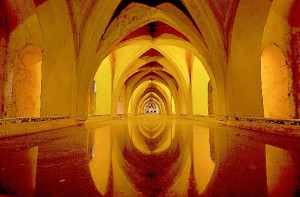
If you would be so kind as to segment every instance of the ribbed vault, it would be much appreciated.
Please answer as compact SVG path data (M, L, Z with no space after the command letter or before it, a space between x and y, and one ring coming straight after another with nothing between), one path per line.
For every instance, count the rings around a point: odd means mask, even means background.
M204 0L155 0L151 1L141 0L62 1L50 0L0 0L0 31L0 77L1 81L0 88L0 116L5 117L37 116L64 116L84 120L90 115L140 114L144 105L152 99L162 108L161 112L168 114L229 116L233 120L237 117L264 117L264 95L269 94L262 91L262 84L270 84L263 81L261 66L265 59L261 57L267 46L279 46L277 51L281 51L288 73L288 82L283 89L288 90L288 95L279 95L276 102L285 99L290 112L285 117L299 118L299 62L299 1L237 0L220 1ZM25 75L34 80L30 86L37 86L37 96L20 102L22 86L26 84L19 80ZM39 63L27 60L34 55ZM31 111L26 109L27 105L36 110ZM270 89L275 86L271 82ZM274 109L278 114L281 110ZM269 56L275 58L274 54ZM36 65L40 65L38 70Z
M104 57L111 54L115 58L111 64L113 69L112 108L112 114L116 113L118 107L122 106L120 111L127 113L130 100L141 100L141 98L136 99L131 98L135 89L144 81L149 79L153 81L157 81L166 86L172 94L168 98L159 98L164 101L164 106L172 106L172 103L177 104L177 113L188 114L193 114L193 107L191 101L191 78L193 66L195 58L200 59L201 65L212 80L215 88L217 90L217 84L215 75L220 75L219 79L223 79L223 74L219 73L214 73L210 59L205 58L208 53L207 45L196 23L182 2L178 3L163 1L151 4L138 2L122 1L116 9L112 17L109 21L99 41L89 43L89 47L95 48L97 57L94 65L96 69ZM94 75L92 68L83 67L82 73L91 72L89 75ZM159 97L163 97L160 92L152 92ZM219 100L217 91L215 90L216 100ZM135 103L136 107L135 113L140 103ZM86 83L86 85L91 84L92 80ZM217 72L221 71L223 69L217 69ZM220 109L215 106L216 111ZM165 110L171 113L171 110ZM87 80L86 76L83 80Z

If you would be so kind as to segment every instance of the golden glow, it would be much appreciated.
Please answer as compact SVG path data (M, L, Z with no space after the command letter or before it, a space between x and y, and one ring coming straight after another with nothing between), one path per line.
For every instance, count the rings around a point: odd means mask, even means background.
M133 91L130 104L132 114L133 110L136 111L143 112L144 108L143 110L144 105L142 105L139 103L138 102L141 96L144 92L149 86L154 85L158 88L164 97L164 98L157 97L158 105L159 105L162 112L162 113L166 111L167 109L170 114L171 102L170 104L171 98L171 93L168 87L161 83L156 81L152 81L148 80L150 81L145 81L142 83ZM160 99L165 99L164 101ZM147 95L146 93L145 97ZM168 105L168 109L167 107Z
M13 101L14 105L12 105L12 115L16 117L40 117L40 108L41 104L40 100L41 92L41 72L42 56L41 52L39 48L33 45L28 45L20 51L14 61L14 66L13 71L14 81L12 89L13 93Z
M1 28L0 79L1 117L10 118L22 116L61 116L85 120L91 115L108 115L113 117L117 115L119 104L125 116L129 112L133 115L140 113L142 104L151 97L156 100L167 114L186 115L208 115L206 80L211 79L212 94L210 115L229 117L233 120L238 117L298 118L299 92L298 81L298 36L299 32L298 15L298 4L293 0L283 1L259 1L250 4L245 1L237 1L227 4L221 1L211 1L206 4L189 0L151 3L147 1L128 1L124 2L103 0L94 4L89 0L78 3L64 1L54 4L50 1L41 1L34 3L22 1L7 1L0 11L4 15ZM142 93L138 94L137 98L131 99L137 87L144 81L152 80L165 85L174 98L174 102L161 91L156 91L156 98ZM42 76L18 68L22 63L36 65ZM90 93L94 77L97 84L98 96L93 100ZM29 46L35 46L33 50L25 55L23 50ZM268 47L273 44L281 50L282 54ZM32 83L21 79L20 75L32 79ZM253 16L249 10L256 10L257 14ZM199 72L198 62L204 72ZM101 78L98 69L105 74ZM89 106L94 104L96 100L96 108ZM277 82L280 86L273 88ZM276 73L267 74L271 70ZM283 76L276 76L280 72ZM270 89L276 89L269 93Z
M135 45L129 45L129 46L118 48L120 49L115 50L114 55L117 57L114 63L115 65L114 80L113 82L114 86L113 86L115 91L116 90L118 83L119 85L119 80L122 75L124 75L126 76L125 72L128 68L132 66L133 62L144 52L149 48L147 46Z
M180 174L181 172L181 176L177 177L177 178L174 183L174 184L170 190L171 191L167 194L170 196L175 196L175 194L179 196L185 196L188 192L188 187L190 174L191 168L191 155L189 154L188 153L187 158L184 159L184 162Z
M147 101L143 106L144 106L143 108L144 114L159 114L160 110L158 109L160 109L158 105L155 101L151 100Z
M115 121L112 127L106 126L95 130L95 138L93 159L89 165L98 190L103 195L109 194L116 195L123 193L134 196L141 191L145 194L148 192L158 192L153 188L160 187L160 193L169 196L175 195L180 195L184 196L189 193L188 189L194 186L191 185L191 176L195 178L195 184L199 185L195 191L205 190L210 179L214 168L214 164L211 160L210 156L209 133L207 128L197 126L193 126L179 121L173 118L156 116L133 117L126 121ZM108 184L108 173L110 177L111 184ZM195 169L200 167L200 173ZM154 160L142 159L146 157ZM112 186L108 191L107 186ZM110 128L114 129L111 132ZM112 168L109 167L111 163Z
M193 63L195 68L193 72L190 69L191 65L186 55L188 50L172 45L166 45L162 43L158 45L148 43L143 45L132 45L120 47L113 52L111 54L112 77L113 88L111 104L112 104L112 116L115 112L118 114L122 113L134 115L143 113L143 107L150 98L154 99L160 107L161 114L171 114L180 113L185 114L190 112L192 104L194 107L194 115L208 115L207 92L207 83L209 78L207 73L199 59L195 57ZM137 78L129 78L143 66L154 61L155 61L163 66L170 75L174 76L179 88L175 86L173 81L166 75L162 73L158 73L158 76L163 77L164 82L154 76L149 80L145 80ZM145 58L139 57L149 49L149 45L154 48L151 50L156 50L165 56L161 58L153 58L151 57ZM157 87L160 93L154 92L151 94L143 94L151 84L155 84ZM191 93L187 90L192 83L194 83L194 91ZM158 71L150 67L147 72L156 72ZM193 76L193 82L190 82L190 72ZM189 100L190 95L193 97L193 104ZM144 77L140 73L135 76ZM181 107L176 107L177 103ZM197 92L195 89L198 87Z
M185 50L179 47L177 47L170 45L166 45L164 46L160 46L160 49L168 56L170 61L179 69L183 76L186 84L188 84L188 88L189 86L190 77L187 63L185 55Z
M172 102L171 100L172 104L171 102L172 111L172 114L176 114L176 110L175 105L174 97L172 97Z
M89 162L89 166L93 180L94 181L98 191L103 195L104 195L106 191L108 186L110 173L111 171L110 167L111 155L111 135L110 126L106 126L98 129L95 129L95 133L93 150L92 157L93 157L90 163ZM94 156L97 155L97 157Z
M111 64L110 60L110 56L107 56L107 57L101 64L96 74L94 79L96 83L96 110L95 115L102 115L111 114L111 98L112 98L111 94L112 90L111 89L112 87L111 82L112 84Z
M267 118L289 118L291 113L290 108L289 93L288 70L285 57L282 52L278 47L273 44L269 44L265 49L262 55L261 61L262 65L261 69L262 81L262 89L264 109L264 116Z
M294 192L297 187L297 170L296 168L300 166L294 166L292 150L291 152L280 148L269 145L265 145L266 153L266 167L267 179L268 195L272 197L273 196L294 196Z
M300 0L127 0L80 0L76 1L48 0L0 0L0 118L0 138L4 137L5 144L0 146L4 153L0 151L0 195L22 196L27 188L31 196L95 196L86 194L91 191L103 196L241 196L293 196L299 193L299 148L297 139L283 139L279 136L256 134L252 130L296 136L300 134ZM11 193L2 185L4 178L17 184L11 186L17 193ZM25 134L53 129L71 127L65 130L46 132L34 137ZM200 121L225 124L221 127L214 125L198 126ZM155 103L155 109L147 108L150 102ZM6 153L6 149L14 149L12 156ZM234 127L249 129L246 133ZM96 123L100 123L103 127L95 129ZM188 118L196 121L186 124ZM280 142L272 142L278 136ZM24 135L14 139L13 135ZM113 119L114 124L110 124L109 119ZM133 118L128 123L124 120ZM268 143L279 147L264 144Z
M194 166L195 178L197 185L198 190L201 195L205 190L213 174L214 169L216 164L212 161L211 156L211 147L209 139L210 138L209 133L209 129L204 127L194 125L193 128L193 152Z
M139 120L138 125L136 121L132 121L128 122L129 134L134 145L139 151L146 154L150 154L159 153L167 149L169 146L171 142L171 134L172 132L170 127L165 128L164 122L163 120L159 120L158 121L156 117L151 118L151 117L144 118L146 119ZM150 140L160 140L160 142L157 146L150 149L149 148L147 142ZM162 140L160 136L164 136Z
M198 58L194 58L194 60L192 70L192 95L193 111L193 115L208 115L208 87L209 77L201 62Z

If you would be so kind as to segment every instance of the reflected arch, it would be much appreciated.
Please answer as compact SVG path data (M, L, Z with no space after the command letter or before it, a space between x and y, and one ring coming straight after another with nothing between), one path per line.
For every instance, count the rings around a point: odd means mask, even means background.
M262 89L264 112L264 118L291 118L291 108L289 95L293 94L289 90L289 74L286 62L286 58L280 48L274 44L269 44L263 51L261 58L261 69Z

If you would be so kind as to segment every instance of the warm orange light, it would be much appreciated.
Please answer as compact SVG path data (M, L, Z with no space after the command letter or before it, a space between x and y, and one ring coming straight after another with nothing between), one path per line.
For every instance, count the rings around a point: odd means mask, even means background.
M275 45L271 44L266 47L262 55L261 60L261 68L262 88L264 111L264 116L267 118L289 118L290 116L289 86L289 82L288 69L286 64L286 60L281 50Z

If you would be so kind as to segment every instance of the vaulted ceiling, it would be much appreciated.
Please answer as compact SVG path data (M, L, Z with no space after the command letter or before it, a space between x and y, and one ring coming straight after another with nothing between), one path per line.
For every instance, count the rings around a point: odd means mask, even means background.
M140 45L144 47L138 57L130 58L136 55L129 51L123 55L128 57L127 61L132 63L125 69L117 75L122 77L114 81L116 92L120 92L128 83L136 83L132 86L131 95L139 85L148 80L148 88L142 90L147 92L151 91L160 97L163 95L161 90L151 88L154 82L165 85L169 90L176 100L180 88L186 91L183 96L187 98L191 79L191 71L194 58L200 59L214 84L218 83L216 80L222 81L224 76L222 66L227 60L228 41L232 27L232 23L238 4L237 0L225 3L220 1L202 1L202 5L198 2L183 0L170 1L166 0L145 1L139 0L134 1L128 0L122 1L115 1L111 4L105 1L101 2L102 8L97 9L97 3L93 1L86 1L81 3L69 2L73 13L78 13L77 18L74 18L74 27L84 35L91 24L84 21L89 20L98 20L101 25L101 30L94 34L90 34L90 37L102 35L98 39L92 38L90 42L85 47L85 40L79 36L82 41L82 47L78 50L79 56L84 56L85 48L95 48L99 62L94 65L100 65L101 61L107 56L120 48L132 45ZM178 58L171 56L178 52L182 54L177 54L185 62L179 62ZM149 96L148 100L153 99L158 102L155 98L145 94L137 94L142 97ZM98 23L89 30L96 31ZM98 18L97 15L103 10L105 13ZM116 95L115 102L119 99L120 95ZM167 98L161 98L165 101L171 99ZM185 98L185 104L190 102ZM209 51L217 51L213 54ZM118 68L112 68L117 72ZM207 58L212 55L214 58ZM171 104L164 103L166 106ZM191 105L186 107L190 109ZM83 60L82 64L86 64Z
M172 95L175 104L180 108L179 113L192 113L191 91L195 91L192 86L193 74L193 69L196 63L202 66L209 77L213 91L214 109L213 114L239 116L263 116L263 109L261 85L261 53L268 44L275 43L292 62L297 50L297 44L289 43L293 39L297 41L297 33L299 25L299 2L294 0L283 1L277 0L229 0L225 1L205 0L103 0L67 1L45 0L0 0L1 27L0 31L1 67L0 73L11 72L16 54L28 45L36 46L42 54L42 69L41 114L48 115L67 115L86 118L89 104L89 93L92 86L95 74L103 61L109 56L111 62L112 78L112 106L113 112L117 101L124 96L124 104L129 106L129 100L135 100L137 106L152 99L169 110L171 104L168 95ZM5 100L9 100L1 104L9 111L10 100L8 92ZM2 84L0 89L11 90ZM13 77L11 73L6 76ZM5 79L9 82L13 79Z

